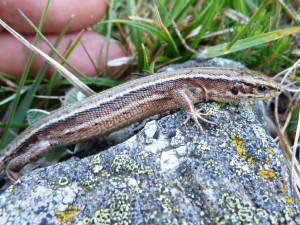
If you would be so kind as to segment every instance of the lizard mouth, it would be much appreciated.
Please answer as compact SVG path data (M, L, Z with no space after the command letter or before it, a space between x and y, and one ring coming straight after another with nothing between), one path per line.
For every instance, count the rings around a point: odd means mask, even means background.
M276 97L282 93L282 89L280 85L276 85L276 88L274 92L272 97Z

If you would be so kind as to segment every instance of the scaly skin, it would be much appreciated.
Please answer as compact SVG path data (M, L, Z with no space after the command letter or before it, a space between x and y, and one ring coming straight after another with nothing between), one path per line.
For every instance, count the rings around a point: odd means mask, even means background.
M6 176L13 180L20 178L19 170L31 161L35 160L47 152L54 148L65 146L107 134L135 122L156 114L171 110L182 109L187 113L189 119L193 119L202 131L199 121L200 120L210 123L213 123L202 117L205 116L195 109L194 104L199 102L208 101L226 102L239 101L253 99L266 99L275 97L279 94L281 90L280 86L271 79L257 72L241 68L211 67L199 67L159 73L123 84L87 98L79 102L73 103L56 110L38 121L32 126L23 131L19 136L4 149L4 154L0 159L0 180Z

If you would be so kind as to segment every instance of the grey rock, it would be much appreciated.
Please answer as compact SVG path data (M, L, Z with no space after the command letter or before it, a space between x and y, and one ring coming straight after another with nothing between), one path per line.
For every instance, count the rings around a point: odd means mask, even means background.
M255 117L250 103L221 104L217 103L203 103L198 105L205 111L214 114L208 118L219 125L202 124L206 131L200 135L199 130L192 121L182 125L186 117L183 111L147 123L143 130L123 143L84 159L73 158L65 162L44 168L35 170L12 185L0 196L0 224L61 224L163 224L285 224L283 223L296 224L299 219L300 208L293 199L289 182L289 173L280 150Z

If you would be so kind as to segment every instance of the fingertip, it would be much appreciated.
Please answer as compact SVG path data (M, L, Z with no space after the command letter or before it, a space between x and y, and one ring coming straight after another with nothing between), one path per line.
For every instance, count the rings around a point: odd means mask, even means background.
M126 56L124 48L116 40L110 40L109 47L106 38L92 31L87 31L82 34L81 40L73 50L67 60L76 68L85 75L91 77L97 76L105 71L105 69L108 69L108 73L116 73L122 67L105 67L106 59L109 60ZM0 44L1 48L0 55L0 71L17 77L21 76L23 72L30 51L21 43L8 33L0 33ZM75 33L73 34L68 34L63 37L57 49L63 56L70 43L76 39L79 33ZM45 62L40 56L36 55L33 60L31 69L34 73L38 72ZM37 45L39 49L48 54L50 53L51 49L44 41L40 39ZM58 37L55 35L46 35L46 37L53 45ZM54 66L50 66L47 72L48 78L55 70ZM34 39L34 35L26 35L25 38L32 43ZM57 56L52 57L59 62L61 61ZM108 53L108 57L106 57L107 51ZM108 45L108 50L105 49ZM71 69L66 66L69 70Z
M82 29L95 24L102 19L105 14L107 7L107 0L87 0L83 2L80 0L52 0L47 11L46 18L43 28L43 33L53 34L58 33L62 30L69 20L72 20L68 32L76 32L82 30ZM40 21L45 5L45 1L27 0L28 1L20 0L10 0L8 1L0 1L0 17L10 25L14 29L19 33L34 34L34 30L30 27L26 21L21 15L18 10L19 8L37 27Z
M0 44L1 48L0 55L0 71L7 74L17 77L21 76L22 72L23 74L24 67L26 63L28 54L28 51L24 49L24 46L17 39L13 38L10 34L6 33L0 33Z
M110 40L109 47L106 38L94 32L90 31L85 31L80 40L80 41L72 51L67 60L76 68L81 72L87 76L91 77L95 77L104 72L106 65L105 66L106 61L117 58L126 56L125 50L118 42L114 40ZM65 35L56 49L63 55L66 50L72 41L76 40L78 33ZM33 69L38 70L44 63L44 61L40 56L35 57L32 65ZM41 50L48 53L50 52L50 48L42 41L40 41L37 46ZM52 43L54 43L57 37L53 35L47 35L46 38ZM55 68L51 66L48 71L48 74L52 74L55 70ZM115 67L112 69L108 68L110 72L115 72L121 67ZM52 57L57 61L61 61L57 56ZM66 68L74 72L67 65ZM106 58L106 53L109 55ZM108 52L107 49L107 45L108 47Z

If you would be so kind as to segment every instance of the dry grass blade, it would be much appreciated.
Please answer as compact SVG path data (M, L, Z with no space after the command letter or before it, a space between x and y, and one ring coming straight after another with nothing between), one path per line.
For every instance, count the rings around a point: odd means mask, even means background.
M279 144L286 159L288 167L290 171L290 177L294 195L299 201L300 199L300 195L298 191L298 186L300 189L300 166L298 162L294 159L295 155L291 152L290 147L283 133L283 131L281 127L280 126L278 112L277 110L278 106L278 98L276 98L275 103L275 118L276 125L278 129Z
M292 179L291 177L293 183L291 184L294 184L294 179L299 182L300 180L300 171L298 171L298 174L295 168L297 166L299 166L299 164L297 160L296 161L296 156L297 144L299 139L300 125L300 114L298 114L298 122L296 132L295 139L293 147L292 164L291 162L292 169L291 173L292 177ZM294 192L297 196L300 201L300 194L298 190L296 185L293 185L294 189L295 189ZM297 183L297 184L300 189L300 183Z
M300 187L300 167L299 162L296 157L296 153L298 145L299 136L300 128L300 113L298 116L298 121L293 147L290 146L289 143L284 134L285 134L286 127L288 122L286 121L284 127L280 127L280 121L278 111L278 98L276 98L275 103L275 122L278 129L279 144L286 159L290 172L290 177L294 195L300 201L300 195L299 191ZM288 117L288 120L290 120L291 111L290 108L292 108L299 103L295 100L299 98L298 97L299 87L294 83L289 82L288 77L291 73L293 71L299 66L300 60L299 60L284 73L281 73L281 75L284 75L280 84L287 83L289 84L284 86L284 92L289 92L290 97L291 95L290 105L288 113L285 113L284 118ZM289 91L291 88L285 88L292 86L293 91Z
M180 39L182 44L185 48L187 50L191 52L196 55L200 54L195 50L188 46L188 45L182 36L175 21L174 21L172 17L170 19L173 25L173 27L177 35Z
M37 54L41 56L44 60L48 62L59 71L60 74L71 83L74 87L78 88L81 92L87 96L89 96L95 94L95 92L88 87L88 86L83 83L74 75L65 68L60 64L43 52L31 44L19 34L15 31L3 21L0 18L0 24L8 31L27 47L33 51Z

